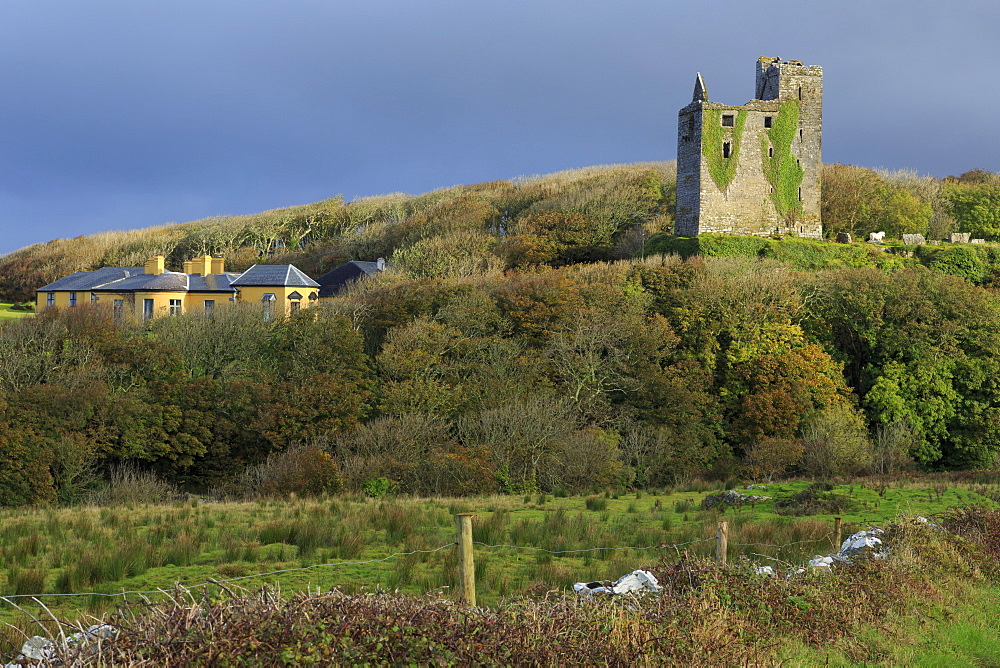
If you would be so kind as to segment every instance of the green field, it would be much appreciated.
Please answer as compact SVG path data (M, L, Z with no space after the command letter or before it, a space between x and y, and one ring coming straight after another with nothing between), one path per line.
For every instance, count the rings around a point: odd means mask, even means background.
M902 515L932 515L955 505L989 504L1000 495L996 475L957 481L945 477L846 484L818 494L802 494L811 484L800 480L743 492L770 496L774 499L738 508L701 510L701 500L715 491L696 483L684 491L558 498L542 495L439 499L337 497L217 503L194 499L167 505L10 509L0 512L0 590L5 595L143 592L155 599L157 590L218 580L234 580L226 586L251 589L267 582L287 591L338 588L349 593L385 589L418 594L440 589L449 593L456 584L455 513L474 512L477 588L480 605L490 605L528 591L567 590L573 582L608 579L685 554L707 557L714 553L717 521L729 521L729 560L791 568L815 555L834 552L833 517L843 517L843 536L870 526L883 526ZM121 596L50 596L42 599L59 616L71 618L81 612L98 614L115 607ZM23 627L23 615L8 605L0 612L0 619ZM42 609L28 598L13 599L35 615ZM804 499L781 510L782 500L797 494ZM779 515L775 512L818 512L810 516Z
M14 304L6 303L0 303L0 318L18 318L33 315L33 312L29 311L12 310L11 308Z

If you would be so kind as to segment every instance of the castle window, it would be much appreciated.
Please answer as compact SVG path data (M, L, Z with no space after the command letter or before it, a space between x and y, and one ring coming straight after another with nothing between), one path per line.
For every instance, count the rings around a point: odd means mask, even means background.
M802 201L802 189L800 186L798 189L798 200L801 201Z
M800 142L803 138L803 130L801 129L799 129L799 134Z
M731 142L723 142L723 158L727 158L727 159L731 157Z
M734 115L722 115L722 119L721 123L723 127L734 127Z
M798 88L798 97L801 101L802 97L802 89L800 85Z
M765 116L764 119L764 127L767 128L772 128L773 118L774 117L769 116Z
M769 157L773 158L773 154L774 150L773 147L769 147L768 150L768 157Z

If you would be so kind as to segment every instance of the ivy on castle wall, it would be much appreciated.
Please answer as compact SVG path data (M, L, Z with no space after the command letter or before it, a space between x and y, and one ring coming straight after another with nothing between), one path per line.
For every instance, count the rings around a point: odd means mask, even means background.
M786 221L796 219L802 210L802 204L799 198L799 189L803 181L804 171L791 150L792 144L797 134L799 117L798 99L787 99L782 104L772 126L761 139L761 153L764 173L773 188L771 197L779 217ZM769 149L773 149L773 155L769 155Z
M706 159L708 171L720 191L725 191L733 180L737 169L741 140L747 116L747 111L743 110L737 112L733 128L726 128L722 126L722 110L713 109L704 111L702 134L702 152ZM730 158L723 157L722 143L728 139L731 143Z

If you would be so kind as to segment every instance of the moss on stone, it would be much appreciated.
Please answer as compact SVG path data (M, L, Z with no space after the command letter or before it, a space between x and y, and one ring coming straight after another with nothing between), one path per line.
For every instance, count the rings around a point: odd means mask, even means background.
M733 128L726 128L722 126L722 110L705 110L703 119L702 138L702 152L706 159L708 171L719 190L724 192L734 179L737 168L742 136L747 116L747 110L736 111ZM722 152L722 143L728 139L731 143L730 158L724 158Z
M797 219L802 209L802 203L799 198L799 192L804 176L804 171L791 150L798 128L799 113L798 100L789 99L782 102L779 112L772 125L761 139L761 154L764 174L773 188L771 198L779 217L786 221ZM768 148L773 148L773 155L769 155Z

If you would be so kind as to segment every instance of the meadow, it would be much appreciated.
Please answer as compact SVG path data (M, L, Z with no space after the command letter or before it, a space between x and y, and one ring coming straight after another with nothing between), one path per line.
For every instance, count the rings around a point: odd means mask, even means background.
M34 314L31 311L15 310L11 308L15 305L11 303L0 303L0 319L7 318L21 318Z
M721 490L700 481L672 490L557 497L543 494L457 498L378 498L339 496L219 502L192 497L167 504L21 508L0 510L0 592L20 607L4 604L0 619L21 629L33 626L26 614L46 616L42 607L26 595L48 594L40 599L59 619L105 615L125 600L137 601L141 595L107 596L132 591L155 601L178 583L193 588L212 580L225 582L209 587L252 590L266 584L287 592L337 589L348 594L385 590L417 595L435 591L451 598L457 581L455 513L473 512L478 602L490 607L526 594L568 590L575 581L612 580L636 568L649 568L666 558L707 558L714 554L717 521L729 521L729 562L793 568L817 554L834 553L833 517L843 517L843 536L869 526L883 526L903 515L933 516L951 507L972 504L998 505L1000 475L967 473L867 479L835 485L794 480L742 492L772 496L771 501L702 510L702 499ZM0 655L24 641L19 632L10 626L0 632Z

